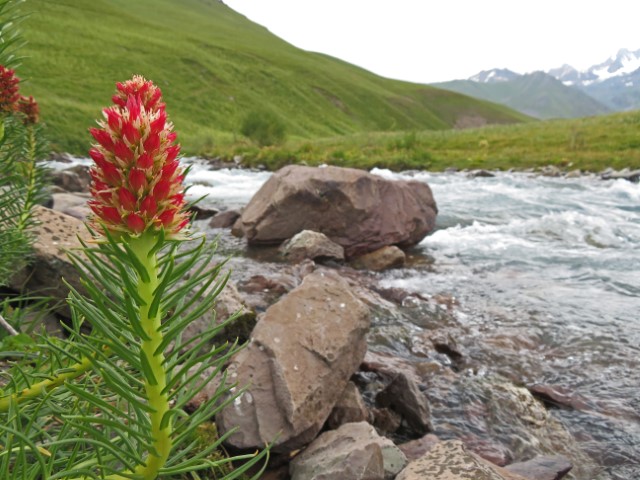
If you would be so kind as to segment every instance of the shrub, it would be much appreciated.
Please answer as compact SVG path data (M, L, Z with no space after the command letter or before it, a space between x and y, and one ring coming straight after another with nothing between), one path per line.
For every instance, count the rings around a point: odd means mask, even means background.
M278 116L271 112L254 110L248 113L242 121L241 133L255 142L261 147L279 144L283 142L286 136L286 127L283 121Z

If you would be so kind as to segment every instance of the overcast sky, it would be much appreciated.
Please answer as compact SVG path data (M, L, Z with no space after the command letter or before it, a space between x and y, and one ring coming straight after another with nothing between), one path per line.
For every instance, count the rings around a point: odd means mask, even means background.
M425 83L471 77L480 71L495 68L508 68L520 73L553 68L567 63L581 70L601 62L622 48L640 49L640 0L543 0L529 1L507 0L223 0L227 5L270 30L274 34L302 49L326 53L387 77Z

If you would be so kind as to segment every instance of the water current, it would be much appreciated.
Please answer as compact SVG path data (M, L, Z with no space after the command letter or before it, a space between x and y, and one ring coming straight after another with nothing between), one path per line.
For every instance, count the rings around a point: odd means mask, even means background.
M505 447L502 456L517 461L541 454L563 453L571 457L575 466L571 477L580 480L640 480L640 185L621 180L605 181L595 176L552 178L523 173L498 173L492 178L473 178L463 173L395 172L373 169L374 174L393 179L415 179L430 184L439 209L436 229L411 251L409 266L375 275L382 287L404 289L426 299L446 299L442 306L418 303L376 312L369 340L370 350L390 353L442 373L424 390L431 401L435 433L441 438L462 437L473 442L482 439ZM244 206L271 174L237 169L210 170L206 163L191 158L192 169L188 177L193 198L207 194L204 204L234 208ZM536 390L549 409L544 427L539 414L517 403L520 387ZM434 332L444 335L461 360L451 355L435 356L424 353L424 336ZM244 262L257 262L241 243L224 233L233 251L245 257ZM267 255L262 269L279 269Z

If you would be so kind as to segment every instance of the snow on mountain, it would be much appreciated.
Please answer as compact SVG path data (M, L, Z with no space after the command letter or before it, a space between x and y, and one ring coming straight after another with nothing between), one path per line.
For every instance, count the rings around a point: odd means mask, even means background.
M640 68L640 49L635 51L631 51L627 49L620 49L617 54L612 56L602 63L595 65L584 71L579 71L566 64L561 67L547 71L549 74L562 81L564 84L569 86L574 85L586 87L595 83L603 82L615 77L624 77L631 74Z
M491 83L506 82L514 79L520 76L520 75L508 69L492 69L483 71L469 78L470 81L481 83Z

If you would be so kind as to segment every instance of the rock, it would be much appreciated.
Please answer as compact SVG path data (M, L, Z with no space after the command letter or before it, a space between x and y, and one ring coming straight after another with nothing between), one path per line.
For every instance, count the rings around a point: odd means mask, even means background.
M562 170L559 168L555 166L551 165L548 165L541 168L540 172L542 176L554 177L558 177L562 175Z
M542 456L534 458L528 461L515 463L505 467L506 470L515 473L532 480L560 480L574 467L568 458L560 455L553 456Z
M379 436L371 425L365 422L347 423L336 430L326 431L316 439L300 454L290 463L290 471L292 480L326 480L333 479L356 480L393 479L404 468L407 463L405 456L390 440Z
M468 173L467 176L473 178L480 178L478 177L488 178L495 177L495 174L492 173L486 170L480 169L482 170L474 170Z
M465 445L468 449L484 459L498 466L505 466L513 460L513 453L505 446L490 439L483 438L479 436L469 433L459 438Z
M209 228L231 228L241 215L239 211L235 210L229 210L215 214L209 223Z
M372 252L360 256L354 259L351 263L352 268L376 271L380 271L396 267L400 267L404 266L406 259L406 255L401 249L394 245L390 246L386 246Z
M207 219L213 217L219 213L217 209L200 204L195 205L190 205L189 210L193 215L194 220L202 220Z
M52 193L53 203L52 208L55 210L83 221L87 219L92 212L88 206L88 201L90 198L89 194L77 193L68 193Z
M327 420L327 425L329 429L335 429L346 423L350 423L367 421L369 417L369 413L360 393L354 382L349 382L346 387L337 403L336 403Z
M609 180L622 179L632 182L637 183L640 181L640 169L631 171L627 168L620 171L617 171L610 169L607 170L601 174L601 178L605 180Z
M437 443L433 448L422 457L413 461L397 476L395 480L528 480L515 473L510 472L500 467L493 465L466 449L463 442L452 440Z
M204 312L199 317L184 328L181 339L186 342L207 332L216 325L220 324L233 315L237 315L234 321L228 324L212 339L211 344L220 344L226 341L233 343L237 338L240 343L247 342L256 323L256 314L246 306L242 298L234 285L228 282L218 296L213 309ZM215 282L205 291L205 295L216 289ZM189 311L197 307L199 303L197 302Z
M52 300L52 306L55 312L70 318L70 311L66 301L69 291L62 278L83 294L86 290L81 286L77 270L67 257L66 251L82 247L77 236L88 239L89 235L83 223L79 220L68 215L40 206L34 206L34 213L35 217L39 223L32 231L35 239L33 247L33 255L28 266L14 276L10 282L10 287L15 290L32 292L40 296L50 296Z
M373 424L378 431L387 434L392 434L398 431L402 423L402 416L395 411L388 408L373 408L371 412Z
M425 434L432 429L430 421L430 408L426 397L419 389L417 384L409 377L403 373L398 373L388 386L376 396L376 403L378 406L387 407L399 413L408 424L409 429L418 434Z
M398 445L398 447L405 455L408 461L410 462L423 456L435 446L440 440L435 434L428 434L420 438Z
M85 165L76 165L68 169L62 170L51 170L50 173L51 182L55 185L63 189L68 192L88 192L91 181L91 177L89 173L90 167Z
M308 229L323 233L333 241L344 247L346 257L354 257L388 245L407 247L417 243L434 228L437 208L430 189L426 183L415 181L393 181L356 169L334 167L318 168L294 165L288 165L272 175L251 200L234 227L236 234L244 233L249 244L256 245L278 244L303 230Z
M562 407L579 410L590 410L590 408L585 399L584 399L563 387L544 384L538 384L528 387L529 391L536 397L545 403L546 405L554 407Z
M579 169L575 169L570 171L565 174L565 178L580 178L582 175L582 171Z
M309 273L299 286L267 310L254 328L249 346L233 358L228 369L230 377L241 386L248 386L247 391L231 405L222 410L215 418L222 433L238 426L238 430L227 439L228 444L237 448L262 448L266 443L274 442L274 452L290 452L307 444L317 435L366 353L366 334L370 326L369 309L355 297L346 281L331 271Z
M280 251L283 257L292 262L296 263L306 259L310 259L315 261L332 260L340 262L344 261L344 247L333 242L324 234L308 230L303 230L295 235L281 246Z

